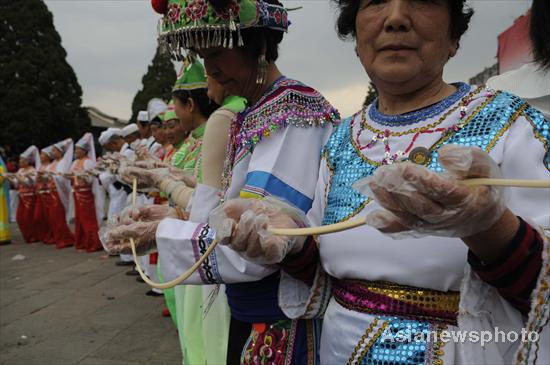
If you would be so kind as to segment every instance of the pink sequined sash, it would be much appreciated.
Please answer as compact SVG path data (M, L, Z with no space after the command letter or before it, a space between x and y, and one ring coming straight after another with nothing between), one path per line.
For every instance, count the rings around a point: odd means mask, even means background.
M427 289L405 286L393 283L377 281L343 280L332 278L332 292L335 299L342 306L350 310L377 315L396 316L432 322L456 325L460 292L443 292Z

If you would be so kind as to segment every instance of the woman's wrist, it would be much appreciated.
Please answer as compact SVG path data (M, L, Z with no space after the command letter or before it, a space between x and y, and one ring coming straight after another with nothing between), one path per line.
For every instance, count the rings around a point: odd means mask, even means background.
M520 226L520 219L512 213L509 209L506 209L502 216L490 227L486 230L471 236L462 238L463 241L470 249L483 263L488 264L500 259L516 235Z
M294 241L290 250L288 253L288 255L294 255L300 253L302 250L307 237L299 236L297 236L293 238L290 238L294 240Z

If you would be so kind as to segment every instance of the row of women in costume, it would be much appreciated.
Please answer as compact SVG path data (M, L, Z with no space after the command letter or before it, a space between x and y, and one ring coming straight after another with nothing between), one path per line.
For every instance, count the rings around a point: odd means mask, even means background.
M338 0L338 35L355 39L358 57L377 90L379 98L350 117L341 120L336 110L315 90L282 74L276 65L278 47L289 24L286 9L276 0L207 1L169 0L162 7L155 1L155 9L162 14L159 40L177 60L189 51L203 58L208 76L221 84L227 93L246 98L246 108L234 115L229 126L225 153L206 164L206 156L221 146L203 143L198 159L204 175L195 182L173 170L141 169L135 165L120 173L126 180L163 191L172 204L141 206L112 226L104 240L112 251L129 253L128 237L134 239L140 253L158 250L160 271L165 280L172 280L195 264L215 239L221 241L193 275L175 289L182 293L175 315L183 325L179 332L185 363L272 364L472 364L547 363L550 359L548 319L550 301L549 248L545 228L550 227L549 197L547 189L503 188L488 185L469 187L462 181L475 178L550 180L550 124L544 114L516 95L482 86L443 82L444 64L456 54L473 12L462 1ZM305 237L274 235L269 228L294 228L343 222L362 216L368 224L332 234ZM193 94L182 100L174 93L175 110L180 124L202 109ZM534 37L538 77L548 80L548 43ZM533 335L480 344L479 333L498 330ZM540 25L535 16L549 13L546 1L534 1L533 27ZM460 341L441 334L461 331L479 334ZM225 308L229 308L229 327L218 316ZM210 181L204 171L211 166L217 166ZM548 98L547 88L534 98ZM535 36L549 33L535 28Z
M102 248L98 235L98 227L103 217L103 209L102 200L94 197L100 195L97 180L87 172L92 170L96 160L92 133L87 133L75 144L70 138L40 150L32 145L20 155L20 168L15 175L8 175L9 182L18 190L19 202L16 215L16 219L24 240L28 243L39 242L56 245L59 249L74 246L79 250L94 252ZM70 209L74 210L75 232L71 232L67 223Z
M126 186L131 186L134 175L139 175L137 198L140 208L151 207L151 220L157 215L163 216L166 209L170 209L169 202L177 202L178 206L187 206L195 192L195 188L206 182L210 186L220 186L224 158L230 124L236 113L244 109L245 103L243 98L228 95L218 83L206 78L204 67L194 59L188 58L173 88L173 100L166 105L156 98L148 102L148 110L139 113L138 122L141 130L146 125L153 127L153 135L159 140L154 130L161 129L165 143L171 147L162 157L138 147L132 156L123 153L106 157L116 160L119 165L114 177L117 181ZM203 321L201 307L204 300L216 287L180 287L163 291L170 316L178 329L183 357L189 363L224 363L227 344L227 333L229 325L229 311L223 291L210 305L208 317ZM162 275L157 276L156 259L158 253L153 250L145 255L136 258L146 275L155 281L163 281ZM115 145L120 139L115 129L109 129L102 134L99 141L108 152L118 151ZM110 211L110 225L130 219L130 215L140 214L134 209L119 209L116 213ZM208 351L203 342L203 334L216 339L216 345L221 351ZM103 172L100 178L104 186L109 186ZM182 217L187 216L186 210L177 208ZM121 259L132 260L132 256L122 254ZM126 198L122 208L129 206L130 200ZM136 230L135 235L144 233Z

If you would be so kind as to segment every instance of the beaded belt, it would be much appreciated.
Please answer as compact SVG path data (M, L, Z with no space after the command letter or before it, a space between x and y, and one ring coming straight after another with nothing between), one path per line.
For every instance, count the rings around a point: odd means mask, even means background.
M31 192L27 193L19 193L20 196L34 196L35 194L34 192Z
M446 292L406 286L388 282L375 281L343 280L332 278L332 292L336 301L345 308L355 311L378 315L397 316L431 322L456 325L457 315L460 296L460 292Z
M76 192L87 192L92 190L89 188L74 188L72 189Z
M38 190L38 193L42 194L46 194L51 192L51 190L47 189L45 190Z

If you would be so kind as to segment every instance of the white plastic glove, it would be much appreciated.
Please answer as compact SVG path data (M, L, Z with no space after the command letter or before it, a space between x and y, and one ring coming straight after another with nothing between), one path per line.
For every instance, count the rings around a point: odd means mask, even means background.
M216 231L216 237L221 244L227 245L246 259L259 264L275 264L281 262L288 253L295 253L301 251L305 238L299 237L277 236L269 232L268 227L281 228L297 228L305 225L306 220L305 216L300 210L274 198L269 197L262 200L256 199L238 199L230 200L213 210L209 218L209 223Z
M134 142L133 142L131 146L134 150L139 161L146 160L154 159L154 156L151 155L149 151L147 146L140 141L139 140Z
M106 230L100 235L101 241L106 251L110 253L132 254L129 238L133 238L135 242L137 254L140 255L144 254L156 247L156 241L155 236L158 225L160 221L152 221L150 222L136 222L126 225L122 224Z
M169 175L168 169L149 169L141 168L130 166L124 166L119 169L119 173L122 180L129 184L133 184L133 179L136 178L138 183L138 188L142 189L147 188L157 188L161 180L165 178Z
M353 187L363 194L373 196L384 209L371 212L367 217L367 223L385 233L392 234L398 239L400 235L405 236L431 235L464 238L489 229L505 212L506 206L502 188L491 186L468 187L459 181L468 178L477 178L481 177L496 178L500 176L499 168L489 155L479 148L448 145L439 149L439 161L446 170L447 174L438 174L424 167L410 163L394 164L380 167L371 177L358 181Z
M163 162L153 159L146 159L148 160L138 161L134 162L133 166L146 169L164 168L168 168L170 166L169 165Z
M129 216L132 220L137 221L148 222L155 221L159 221L166 218L170 218L181 219L176 209L167 205L160 205L157 204L153 205L148 205L138 206L130 212Z

